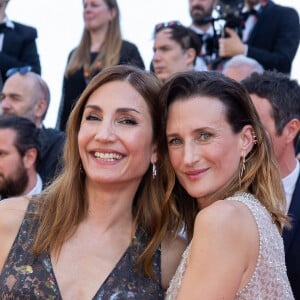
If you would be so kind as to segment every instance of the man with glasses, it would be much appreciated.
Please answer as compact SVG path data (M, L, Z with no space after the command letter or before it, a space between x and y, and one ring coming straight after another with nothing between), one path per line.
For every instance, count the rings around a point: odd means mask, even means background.
M5 81L6 79L6 75L7 70L13 67L20 67L28 65L32 66L32 71L39 74L41 73L41 69L39 57L36 44L37 32L35 28L21 24L17 22L11 21L7 16L5 12L9 1L7 0L0 0L0 69L2 80Z
M41 147L40 155L41 157L40 162L38 166L38 170L43 180L44 185L47 185L57 173L61 165L60 159L65 140L65 134L62 132L52 128L45 128L43 121L46 115L50 100L50 94L49 89L45 81L38 74L31 72L31 67L29 66L18 68L9 69L6 74L8 77L4 84L2 92L0 95L0 102L3 116L17 115L18 116L24 117L34 122L37 128L41 128L41 132L39 136Z

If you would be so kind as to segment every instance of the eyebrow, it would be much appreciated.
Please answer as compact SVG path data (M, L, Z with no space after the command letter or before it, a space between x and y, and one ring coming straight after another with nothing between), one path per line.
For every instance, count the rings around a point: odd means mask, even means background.
M192 131L192 134L196 134L203 131L208 131L212 130L212 128L205 126L203 127L197 128ZM172 132L168 133L167 131L166 136L169 137L173 137L180 136L180 134L176 132Z
M135 112L139 114L141 113L137 110L133 108L127 107L122 107L120 108L119 108L115 111L120 112ZM99 105L94 105L88 104L90 105L86 105L84 109L87 109L88 108L97 110L102 111L101 107L97 106Z

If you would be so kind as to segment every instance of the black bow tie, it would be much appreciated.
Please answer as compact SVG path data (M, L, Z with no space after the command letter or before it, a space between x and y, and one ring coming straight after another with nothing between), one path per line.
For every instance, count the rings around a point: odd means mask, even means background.
M246 21L248 17L252 15L254 16L258 16L259 12L256 10L252 8L253 9L251 9L247 11L242 13L241 16L242 14L242 19Z
M0 23L0 33L6 32L4 31L8 28L6 24L6 23Z

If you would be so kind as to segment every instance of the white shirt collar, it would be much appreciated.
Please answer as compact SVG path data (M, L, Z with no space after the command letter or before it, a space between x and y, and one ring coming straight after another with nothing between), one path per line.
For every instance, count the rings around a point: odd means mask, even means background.
M261 7L261 3L259 3L253 6L254 11L255 9L258 13L260 11ZM244 13L248 11L250 9L246 6L244 6L242 10L242 13Z
M206 32L205 32L199 28L192 24L191 24L190 28L195 32L198 34L203 34L213 36L214 34L213 26L211 25Z
M12 29L16 28L15 27L14 23L6 16L5 17L2 22L3 23L5 23L7 27L11 28Z
M42 184L42 180L39 174L36 175L37 179L36 184L33 188L27 195L27 196L31 196L39 194L42 190L43 186Z
M292 199L293 194L299 174L300 169L300 165L298 160L296 160L296 166L294 170L288 175L282 179L282 181L284 189L286 196L286 212L288 212Z

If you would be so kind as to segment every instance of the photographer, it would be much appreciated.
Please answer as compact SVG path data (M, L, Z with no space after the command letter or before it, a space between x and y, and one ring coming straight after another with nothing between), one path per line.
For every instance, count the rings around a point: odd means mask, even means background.
M198 56L196 63L195 70L201 71L206 70L211 68L210 64L216 57L217 51L213 51L213 42L217 37L217 35L214 22L210 22L214 19L212 18L213 12L216 7L218 0L189 0L189 9L190 15L192 19L192 23L190 27L198 36L203 46Z
M241 12L241 16L245 16L244 22L241 17L241 37L238 35L236 28L225 27L226 37L219 37L219 58L228 58L239 54L243 54L258 61L266 70L276 70L285 73L290 73L293 59L294 59L299 43L300 32L299 21L299 14L292 8L281 6L276 4L270 0L244 0L244 6ZM233 1L222 1L221 2L228 2L228 4Z

